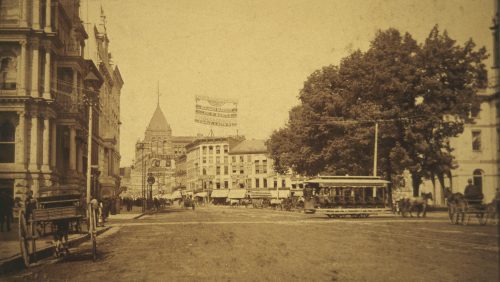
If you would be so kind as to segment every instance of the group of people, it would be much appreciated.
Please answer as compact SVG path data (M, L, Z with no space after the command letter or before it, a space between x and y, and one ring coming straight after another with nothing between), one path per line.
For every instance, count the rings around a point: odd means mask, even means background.
M145 202L146 206L151 208L154 210L159 210L164 207L172 204L172 200L162 198L154 197L153 199L149 199ZM133 208L133 206L137 206L141 207L144 203L144 198L132 198L128 196L121 198L122 208L125 207L126 211L130 212Z
M467 200L472 201L477 201L479 202L483 200L484 196L479 186L473 184L473 180L472 179L468 179L468 183L465 188L464 192L464 196Z

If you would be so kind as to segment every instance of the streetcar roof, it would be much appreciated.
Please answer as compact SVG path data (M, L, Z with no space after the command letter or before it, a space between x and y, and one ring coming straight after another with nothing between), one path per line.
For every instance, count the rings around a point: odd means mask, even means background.
M315 183L320 184L321 187L351 187L356 188L356 187L360 188L365 187L381 187L385 186L391 182L383 180L378 177L374 176L318 176L318 177L311 179L305 181L305 183Z

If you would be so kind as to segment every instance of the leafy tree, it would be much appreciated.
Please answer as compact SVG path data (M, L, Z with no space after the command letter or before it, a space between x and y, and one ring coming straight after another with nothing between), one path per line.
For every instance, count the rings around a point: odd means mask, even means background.
M486 86L486 69L482 62L486 57L485 48L476 50L472 39L461 46L435 26L423 44L418 44L407 32L403 35L395 29L379 31L366 52L357 51L342 60L339 66L330 65L314 72L309 76L299 95L301 104L291 110L288 124L284 128L274 131L268 143L268 147L278 173L290 168L299 174L314 175L318 173L364 175L373 174L374 123L379 122L378 174L390 180L407 168L411 173L416 196L419 192L418 188L423 178L438 178L440 183L454 166L452 151L448 141L462 132L470 112L479 110L478 89Z

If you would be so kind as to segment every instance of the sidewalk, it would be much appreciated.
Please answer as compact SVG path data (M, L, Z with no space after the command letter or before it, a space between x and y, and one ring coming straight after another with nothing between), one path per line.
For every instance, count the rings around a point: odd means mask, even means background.
M133 206L131 211L127 211L125 207L121 208L120 213L114 215L110 214L107 220L126 220L135 219L139 218L148 213L149 212L142 212L142 207L138 206Z
M8 232L0 232L0 274L4 273L12 269L23 265L20 253L20 245L18 231L18 222L16 217L14 224L11 224L11 230ZM52 255L53 247L52 242L53 238L50 234L46 236L36 239L37 258L43 258ZM81 243L88 238L88 234L72 234L68 236L68 240L70 247ZM98 227L97 234L101 234L111 228L107 226L105 227ZM82 227L85 228L85 223L82 223Z

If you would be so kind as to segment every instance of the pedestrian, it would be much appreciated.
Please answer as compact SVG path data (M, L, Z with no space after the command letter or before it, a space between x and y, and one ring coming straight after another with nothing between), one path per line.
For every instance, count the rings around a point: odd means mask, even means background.
M88 212L94 212L95 226L95 227L99 226L99 203L97 199L93 198L90 202L90 206L91 210Z
M13 215L13 203L14 205L12 198L3 191L1 192L0 193L0 231L3 232L4 230L4 222L6 225L6 230L8 233L11 229L10 226Z
M159 202L157 198L155 196L153 200L154 204L154 207L157 212L159 209Z
M465 188L464 193L464 197L468 200L477 201L481 201L483 198L484 197L481 191L480 192L480 188L473 184L472 178L471 180L469 177L468 181L468 185Z
M103 203L102 201L99 202L98 211L98 215L97 220L98 218L97 226L104 226L103 209L104 208Z
M25 201L25 216L27 223L30 218L33 212L33 211L36 207L36 201L33 196L33 191L29 190L26 194L27 195Z

